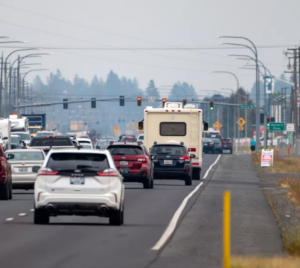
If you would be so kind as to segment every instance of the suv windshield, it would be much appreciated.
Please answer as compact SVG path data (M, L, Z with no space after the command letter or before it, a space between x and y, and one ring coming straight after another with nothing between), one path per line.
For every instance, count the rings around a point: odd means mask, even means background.
M52 136L55 134L52 132L37 132L36 135L36 137L41 137Z
M67 170L96 171L103 171L109 168L109 164L107 158L105 154L87 153L78 153L74 152L62 153L55 153L51 154L47 167L53 170L58 171Z
M43 156L42 152L31 152L27 150L24 150L24 152L8 152L7 151L6 156L9 161L29 161L44 160L44 154Z
M73 144L70 138L61 138L55 137L57 138L41 138L37 139L33 138L31 141L30 145L31 147L38 146L42 146L40 147L47 146L73 146Z
M111 154L112 155L143 155L144 153L141 147L137 146L125 146L119 145L117 146L110 146L108 149L108 150Z
M20 136L11 136L11 143L17 144L20 143Z
M16 135L20 136L21 140L30 140L31 139L29 133L16 133Z
M157 146L152 146L150 154L153 155L161 154L176 155L187 155L187 151L185 147L184 146L168 145L157 145Z

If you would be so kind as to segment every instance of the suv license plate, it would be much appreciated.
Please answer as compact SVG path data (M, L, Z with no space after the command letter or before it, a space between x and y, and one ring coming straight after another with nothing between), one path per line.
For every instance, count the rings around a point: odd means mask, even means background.
M164 164L172 165L173 163L173 161L171 160L164 160Z
M128 165L128 161L120 161L120 166L127 166Z
M70 184L73 185L83 185L85 182L85 178L83 177L71 177L70 180Z
M28 168L19 168L19 172L22 173L27 173L28 172Z
M120 172L121 174L125 174L129 173L129 169L127 168L120 168Z

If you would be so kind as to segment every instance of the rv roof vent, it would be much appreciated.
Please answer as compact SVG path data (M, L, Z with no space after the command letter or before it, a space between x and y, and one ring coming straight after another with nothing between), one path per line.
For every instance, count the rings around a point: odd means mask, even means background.
M150 106L147 106L146 109L152 109L154 107Z
M187 104L184 108L187 109L195 109L195 105L191 104Z

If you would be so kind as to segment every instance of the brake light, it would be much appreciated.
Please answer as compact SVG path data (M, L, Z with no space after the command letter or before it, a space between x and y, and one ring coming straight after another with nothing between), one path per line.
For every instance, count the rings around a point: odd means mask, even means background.
M139 158L136 160L143 163L147 163L147 158Z
M116 177L119 175L117 171L113 169L107 169L101 172L97 172L97 175L100 176Z
M58 173L58 171L53 171L49 168L42 168L38 171L38 175L57 175Z
M182 156L181 155L180 160L184 160L187 161L185 162L190 161L190 159L189 155L184 155L186 156Z
M46 136L46 138L56 138L56 136Z
M199 166L200 165L199 162L192 162L192 165L195 166Z
M209 144L209 145L213 145L213 142L212 142L210 143Z
M196 152L196 148L188 148L188 151L191 152Z
M0 165L1 163L0 174L0 182L5 179L6 175L6 168L4 164L5 164L5 162L3 158L1 156Z

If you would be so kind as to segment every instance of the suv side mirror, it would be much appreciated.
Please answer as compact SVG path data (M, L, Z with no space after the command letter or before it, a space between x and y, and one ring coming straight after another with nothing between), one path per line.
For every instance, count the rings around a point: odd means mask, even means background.
M2 140L7 140L9 138L7 137L3 137Z
M196 157L195 154L190 154L190 158L195 158Z

